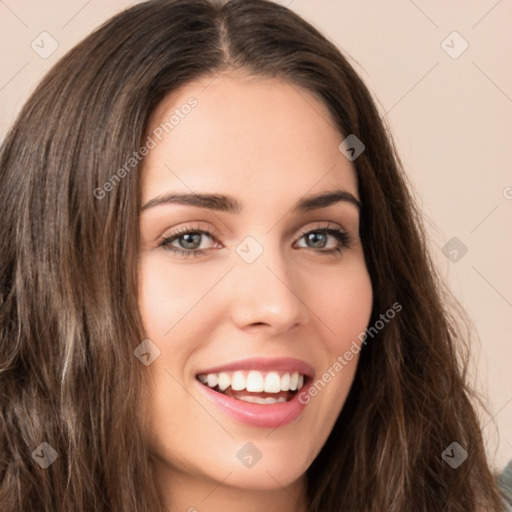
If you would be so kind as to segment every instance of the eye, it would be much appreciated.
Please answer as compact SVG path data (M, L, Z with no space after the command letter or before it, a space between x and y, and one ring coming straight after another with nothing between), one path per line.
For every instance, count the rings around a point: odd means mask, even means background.
M213 240L213 238L208 229L195 228L191 227L184 227L163 238L160 243L159 246L185 257L198 256L204 253L206 249L198 249L201 245L201 239L205 236ZM176 247L173 243L178 241L181 247Z
M324 253L335 254L340 253L342 250L351 246L352 239L348 233L342 229L337 227L332 227L329 225L325 225L302 233L299 240L305 238L306 244L311 243L312 245L306 246L307 248L318 249L324 249L319 251ZM329 236L335 239L337 243L334 247L325 249Z
M201 243L203 238L210 238L213 242L214 238L207 229L202 229L199 227L184 227L162 238L158 246L186 258L200 256L206 252L208 248L201 248ZM316 252L331 254L338 254L344 249L350 247L352 239L348 233L342 229L337 227L333 227L328 224L311 230L305 231L300 234L299 241L305 239L307 245L303 248L312 249ZM330 248L326 248L330 236L335 239L335 246Z

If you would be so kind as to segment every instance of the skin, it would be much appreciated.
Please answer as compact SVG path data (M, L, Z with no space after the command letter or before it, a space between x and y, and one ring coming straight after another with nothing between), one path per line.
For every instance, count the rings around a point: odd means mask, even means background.
M296 357L312 364L317 380L367 327L371 315L372 289L359 236L359 208L347 201L304 213L291 212L293 205L304 196L341 188L359 199L355 167L337 148L343 139L326 107L307 91L274 78L252 77L237 71L189 83L166 97L149 118L148 135L192 96L199 102L145 157L142 166L142 204L170 192L220 193L234 197L244 204L243 212L230 213L177 204L156 205L141 211L140 307L147 336L160 350L160 355L148 368L150 375L148 438L157 481L167 498L170 511L246 512L305 511L306 470L323 446L342 408L351 385L359 356L355 356L310 402L296 421L274 429L249 426L229 417L204 397L194 376L199 370L250 357ZM181 227L209 229L213 238L203 234L194 248L204 249L202 256L185 258L158 244ZM318 246L302 234L328 225L346 230L353 241L338 254L324 252L341 244L330 234ZM247 263L235 250L248 235L255 238L264 252L252 263ZM245 467L235 455L250 440L263 456L252 468ZM191 240L178 236L170 244L187 251Z

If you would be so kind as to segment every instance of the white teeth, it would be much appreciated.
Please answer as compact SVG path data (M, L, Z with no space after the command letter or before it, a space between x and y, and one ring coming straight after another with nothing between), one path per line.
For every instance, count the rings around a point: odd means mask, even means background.
M242 397L238 398L239 400L252 403L263 404L269 404L286 402L286 398L282 397L276 398L268 397L266 398L258 397L244 396L246 397Z
M214 388L218 386L221 391L224 391L231 386L232 391L240 391L245 389L249 392L255 392L278 393L282 391L294 391L299 390L304 386L305 376L297 372L280 374L277 371L263 372L252 370L248 372L246 371L224 372L205 374L201 374L197 376L198 380L209 387Z
M218 376L218 385L221 391L223 391L229 387L231 383L231 379L229 375L225 372L221 372Z
M243 372L242 371L238 371L233 374L233 375L231 379L231 386L234 391L242 390L245 389L246 385L246 378Z
M299 374L296 372L295 372L291 375L290 384L290 390L295 391L297 388L299 378Z
M285 373L281 378L281 382L280 387L281 391L288 391L290 388L290 375L289 373Z
M267 397L266 399L266 403L268 404L277 403L286 402L286 398L282 397L278 398Z
M210 388L214 388L217 384L218 382L218 378L217 374L208 374L207 377L207 383Z
M256 371L250 371L247 376L246 383L246 387L247 391L252 392L264 392L264 381L263 376L260 372Z
M252 403L265 404L266 404L266 400L265 398L257 397L253 397L248 396L244 397L240 397L239 400Z
M276 393L280 392L280 388L281 380L277 372L271 372L266 375L264 383L264 391L268 393Z

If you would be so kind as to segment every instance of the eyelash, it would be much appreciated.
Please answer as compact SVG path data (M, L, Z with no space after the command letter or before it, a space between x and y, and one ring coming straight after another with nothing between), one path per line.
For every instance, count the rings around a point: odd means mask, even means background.
M178 248L170 245L173 241L178 239L187 234L199 234L206 235L214 240L214 238L208 229L202 229L189 227L185 227L167 236L163 237L158 246L185 257L195 257L203 255L206 251L205 249L197 249L187 250ZM324 253L335 256L342 252L345 248L349 248L352 243L352 238L347 232L339 228L333 227L329 225L324 225L310 230L304 231L299 235L298 241L306 235L313 233L320 233L330 235L337 239L339 245L333 249L323 250L320 249L316 252Z

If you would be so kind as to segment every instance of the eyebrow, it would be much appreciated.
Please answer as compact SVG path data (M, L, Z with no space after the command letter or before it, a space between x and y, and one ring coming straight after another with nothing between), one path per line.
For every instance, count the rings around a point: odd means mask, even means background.
M233 197L220 194L184 193L170 193L164 195L158 196L150 200L142 207L141 211L160 205L176 204L187 205L235 214L240 213L243 209L243 204ZM350 192L342 190L334 190L301 198L292 209L293 212L306 212L327 207L339 202L347 202L353 204L361 211L362 206L361 202Z

